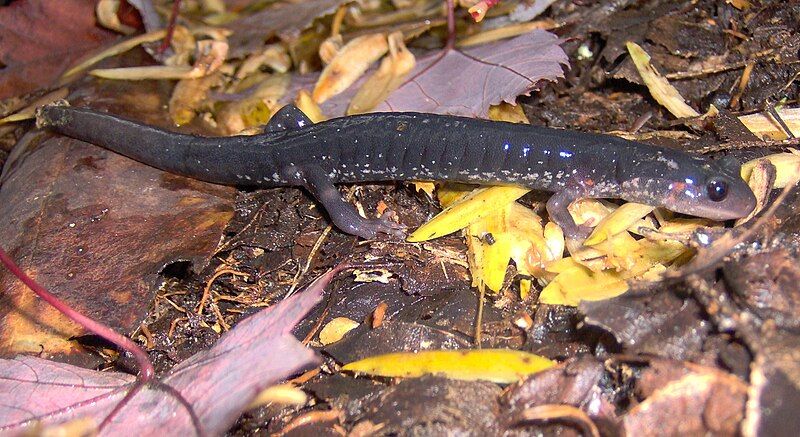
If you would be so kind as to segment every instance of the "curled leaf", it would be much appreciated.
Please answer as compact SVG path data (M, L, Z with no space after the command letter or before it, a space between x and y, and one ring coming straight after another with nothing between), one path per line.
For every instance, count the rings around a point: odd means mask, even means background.
M166 30L158 30L130 38L112 46L84 60L77 65L71 68L62 75L62 82L78 73L105 59L128 51L142 44L157 41L163 39L166 34Z
M751 160L742 165L741 170L741 175L743 179L750 180L753 170L761 159L765 159L769 161L775 166L776 172L775 182L771 188L776 189L784 188L790 183L795 180L797 174L800 173L800 152L793 150L791 152L774 154Z
M383 101L396 89L402 84L408 74L414 67L416 62L414 56L405 46L402 32L396 32L388 36L389 55L384 58L378 70L365 82L351 101L347 111L348 115L357 114L367 112Z
M389 48L386 36L381 33L359 36L349 42L342 48L325 68L320 76L312 93L313 100L318 103L322 103L345 90L364 74L369 67L386 53Z
M117 14L120 6L120 0L101 0L97 3L96 10L96 14L99 24L106 28L116 31L123 34L128 35L135 33L137 29L126 25L121 22Z
M650 62L651 58L639 45L633 42L628 42L626 46L636 67L644 82L654 99L668 110L677 118L687 118L701 115L690 106L686 104L683 98L678 91L669 83L667 79L657 72Z

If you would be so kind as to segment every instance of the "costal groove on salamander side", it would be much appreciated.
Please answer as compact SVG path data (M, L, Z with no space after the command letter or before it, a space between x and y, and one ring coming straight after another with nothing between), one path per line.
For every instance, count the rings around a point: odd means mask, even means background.
M571 231L577 230L565 208L573 199L589 197L599 198L610 197L666 207L675 211L721 220L745 216L754 208L755 197L738 174L738 163L720 163L674 150L626 140L611 136L451 116L416 113L377 113L338 118L313 124L295 107L286 107L273 117L280 122L269 126L268 132L259 135L212 138L178 134L87 109L50 105L41 110L38 121L41 125L73 137L96 144L163 170L211 182L230 185L267 187L303 184L321 201L337 224L363 236L372 236L374 229L361 233L358 215L335 204L341 201L331 188L332 183L408 180L444 180L469 183L517 185L556 193L548 204L549 215ZM708 194L711 187L719 188L724 183L724 196L712 200ZM370 226L382 232L383 228L370 222Z

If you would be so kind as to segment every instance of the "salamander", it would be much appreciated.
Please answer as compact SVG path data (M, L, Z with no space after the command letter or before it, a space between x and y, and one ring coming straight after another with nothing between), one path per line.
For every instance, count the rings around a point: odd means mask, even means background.
M717 220L735 219L748 215L755 207L755 196L739 175L739 164L731 159L712 160L675 150L605 135L445 115L418 113L368 113L313 123L296 107L288 104L274 115L262 134L249 136L203 137L172 132L93 110L62 105L50 105L39 110L37 125L105 148L162 170L217 184L258 187L303 186L323 205L333 223L342 231L369 239L380 233L402 235L403 226L385 218L364 219L343 198L334 184L410 180L436 180L495 185L515 185L554 193L545 204L549 215L569 237L585 237L587 229L576 225L566 206L580 198L617 198L666 208L681 213Z

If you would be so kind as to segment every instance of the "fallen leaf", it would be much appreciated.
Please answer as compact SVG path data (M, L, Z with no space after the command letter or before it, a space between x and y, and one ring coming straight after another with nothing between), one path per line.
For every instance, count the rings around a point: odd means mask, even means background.
M79 64L72 67L63 74L62 78L66 80L78 73L87 69L106 58L124 53L142 44L157 41L163 39L166 34L166 30L161 30L139 35L123 40L81 61Z
M334 275L334 270L316 281L309 289L242 321L232 330L223 335L211 349L196 354L176 366L156 385L148 384L122 407L102 431L101 435L157 435L167 429L175 435L221 435L231 426L259 392L294 373L318 362L313 351L306 348L291 334L291 329L321 298L323 288ZM88 416L94 419L95 426L99 425L132 388L135 378L127 374L95 371L33 357L19 356L13 359L0 360L0 390L7 395L0 409L0 432L20 434L40 426L49 426ZM176 396L176 392L186 401L185 405Z
M685 102L683 98L677 90L661 75L657 72L650 62L651 58L639 45L633 42L627 42L627 48L636 67L654 99L666 108L677 118L687 118L701 115Z
M165 65L121 68L99 69L91 70L89 74L102 78L120 80L143 80L176 79L182 80L202 78L218 70L226 59L228 51L228 44L220 41L204 40L198 42L195 56L196 60L194 66L182 65Z
M549 359L525 352L507 349L483 349L464 351L422 351L415 353L394 353L376 356L350 363L342 367L343 370L385 377L414 377L430 374L442 374L449 378L463 380L484 380L499 383L513 383L526 376L552 367L556 364Z
M607 240L620 233L625 231L652 211L655 207L636 203L625 203L600 221L594 229L592 233L586 240L584 244L588 246L592 246Z
M414 55L407 49L403 41L403 33L395 32L387 37L389 48L389 54L383 59L379 68L361 87L351 101L347 111L347 115L358 114L369 111L383 101L402 84L409 72L413 69L416 62Z
M121 0L99 0L96 9L97 20L101 26L125 35L130 35L136 32L136 29L121 22L118 13L120 8Z
M417 60L417 64L406 83L389 96L387 100L377 107L375 111L415 111L486 118L491 105L496 105L502 102L514 103L517 97L535 88L540 80L554 80L563 76L562 65L568 65L568 58L559 45L558 37L546 31L538 30L512 39L460 50L455 49L433 54Z
M530 189L519 187L496 186L477 189L461 200L449 206L435 217L420 227L409 236L407 240L411 242L417 242L429 240L452 233L464 228L497 210L497 209L514 201L526 194Z
M565 265L557 270L558 275L542 290L538 301L546 304L576 306L583 300L592 301L606 299L618 296L628 290L628 286L622 275L611 270L593 271L586 267L577 263L573 258L566 258L562 260Z
M775 166L776 172L776 177L772 188L776 189L785 188L788 184L796 179L796 175L800 172L800 152L792 149L789 153L780 153L769 155L749 161L742 165L741 170L741 175L744 180L750 180L754 168L760 160L765 159L769 161Z
M325 346L336 342L340 340L350 331L361 324L346 317L337 317L329 322L320 330L319 337L320 343Z
M229 41L232 48L231 57L238 58L263 50L267 40L276 35L285 40L295 38L317 18L332 13L341 5L350 0L308 0L300 2L292 3L288 2L275 4L251 15L240 18L226 24L226 27L235 30Z
M95 14L95 1L81 0L52 1L48 0L27 0L13 2L7 6L3 6L0 15L0 65L4 66L0 72L0 99L23 95L52 84L69 65L83 54L116 37L114 33L100 28L96 25Z
M650 378L657 379L660 386L648 393L646 398L635 406L622 417L623 429L626 435L645 435L656 429L661 433L669 435L736 435L744 416L748 385L734 376L713 368L689 364L676 363L670 360L657 360L658 366L644 371L643 380Z
M308 402L308 397L304 391L290 384L278 384L264 389L253 399L247 407L248 410L271 404L292 405L302 406Z
M358 78L362 76L373 63L379 59L388 51L389 47L386 36L380 33L356 37L339 50L322 72L312 93L313 100L318 103L323 103L331 97L340 93L351 86Z
M602 381L607 375L602 361L586 354L570 359L553 367L533 375L507 389L501 398L502 411L509 419L509 431L520 432L528 435L537 433L538 429L524 429L521 423L514 424L514 418L520 417L524 412L532 407L550 405L567 405L579 408L592 418L611 420L616 419L615 407L608 395L602 388ZM547 431L551 430L557 424L549 424Z

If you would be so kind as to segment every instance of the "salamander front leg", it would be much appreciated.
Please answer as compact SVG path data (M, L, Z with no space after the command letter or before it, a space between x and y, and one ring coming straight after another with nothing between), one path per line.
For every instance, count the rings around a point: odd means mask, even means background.
M574 201L583 197L577 190L572 190L567 188L553 194L549 199L546 206L550 219L561 227L566 237L576 239L586 239L592 231L591 227L584 225L577 225L568 210L568 206Z
M405 235L406 226L391 221L392 212L384 213L382 217L374 219L368 219L360 216L354 207L343 199L339 191L321 169L307 169L301 173L303 186L320 202L327 212L332 222L341 230L347 233L367 239L374 239L378 233L382 233L402 239Z

